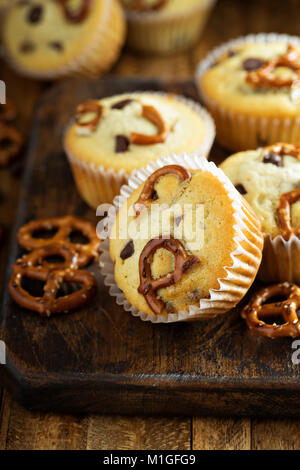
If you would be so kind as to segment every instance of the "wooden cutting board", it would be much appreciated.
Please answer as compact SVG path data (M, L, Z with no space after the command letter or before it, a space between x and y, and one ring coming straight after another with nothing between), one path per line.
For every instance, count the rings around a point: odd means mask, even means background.
M16 225L12 240L4 292L1 317L1 339L6 340L7 364L0 366L0 380L21 404L32 409L71 412L97 412L113 414L138 414L189 415L206 414L290 416L300 415L300 366L292 363L292 340L287 338L274 341L255 336L249 332L239 314L240 308L211 321L165 325L145 323L122 310L108 294L96 264L91 269L96 273L99 284L98 295L87 307L70 314L44 319L17 306L10 298L7 289L11 265L22 252L17 244L16 235L20 226L32 219L72 214L97 223L95 213L79 198L62 147L62 134L78 103L87 98L102 97L127 91L153 89L173 92L199 99L192 81L176 82L110 78L97 81L69 81L58 85L45 95L38 105L30 142ZM211 159L218 163L229 154L216 145L211 153Z

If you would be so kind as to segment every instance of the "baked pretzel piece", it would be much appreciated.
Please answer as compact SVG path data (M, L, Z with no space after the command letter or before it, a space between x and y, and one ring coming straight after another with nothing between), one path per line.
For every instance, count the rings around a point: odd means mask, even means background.
M300 226L293 227L291 219L291 205L298 201L300 198L300 188L291 191L287 193L281 194L279 202L279 206L277 210L277 215L278 223L280 230L281 234L287 242L293 234L300 238Z
M95 132L101 119L103 110L102 105L98 101L94 100L88 100L78 105L76 111L76 125L83 128L89 130L87 131ZM83 121L81 120L84 115L90 113L95 116L88 121Z
M51 244L40 247L25 255L21 258L17 260L15 264L24 268L29 267L35 267L42 266L50 270L77 269L78 267L78 253L75 249L68 245L63 242L57 242ZM54 258L63 259L63 262L51 262L46 260L49 258Z
M276 59L267 61L260 67L257 70L249 71L246 76L246 81L253 86L256 87L262 86L263 87L289 87L293 85L295 81L300 79L300 58L298 50L294 46L289 44L287 47L287 52ZM274 72L277 67L285 67L289 68L295 72L295 77L280 77L275 75Z
M243 310L241 316L245 319L250 330L259 335L271 338L286 337L300 337L300 322L298 318L297 311L300 306L300 289L297 285L286 283L276 284L259 290L252 298L247 306ZM285 324L268 324L263 321L264 318L272 317L274 316L281 316L285 319ZM281 296L288 300L265 304L271 298Z
M75 10L71 8L71 0L55 0L61 7L63 11L65 18L71 23L72 23L76 24L81 22L88 16L91 6L91 0L81 0L81 7L75 11Z
M66 313L70 311L81 307L91 300L97 291L96 281L93 275L87 271L70 269L58 270L53 270L40 266L32 266L21 263L16 263L12 268L13 272L9 284L9 291L12 297L20 306L38 313L42 316L50 316L51 314ZM33 296L23 288L22 283L24 278L46 282L45 283L43 296L39 297ZM64 283L77 283L83 286L81 289L70 294L61 297L57 297L59 290Z
M138 290L139 293L143 295L147 303L153 312L157 315L161 314L165 307L164 302L157 297L157 290L168 287L177 283L188 270L193 266L200 263L200 259L193 255L189 255L180 241L172 237L168 238L159 237L149 241L142 251L139 260L139 268L140 284ZM169 251L174 255L175 261L175 268L173 272L161 277L157 279L153 279L151 271L151 264L155 253L159 248L163 248Z
M43 219L32 221L22 227L18 234L18 240L20 245L28 251L34 250L57 242L62 243L70 249L75 250L78 254L77 266L81 268L85 266L93 259L98 259L98 250L100 243L94 226L88 222L72 216L66 216L64 217ZM68 239L74 230L83 234L89 241L87 244L73 243ZM38 238L34 237L35 232L50 231L56 228L57 232L50 238Z
M11 100L7 100L5 104L0 104L0 121L6 123L13 121L16 117L17 114L16 109L12 101Z
M157 134L151 135L143 134L132 132L131 135L131 143L137 145L151 145L165 142L168 136L168 128L166 123L161 115L154 106L144 105L142 107L142 117L148 120L157 127Z
M20 133L14 127L4 124L0 122L0 167L5 167L9 165L11 161L15 159L20 153L23 145L23 139Z
M150 205L153 201L157 199L157 195L154 188L159 179L163 176L169 175L173 175L177 176L180 182L191 178L191 174L188 170L183 167L179 165L167 165L157 170L147 179L145 183L142 191L139 197L134 205L136 214L137 217L141 213L141 209Z

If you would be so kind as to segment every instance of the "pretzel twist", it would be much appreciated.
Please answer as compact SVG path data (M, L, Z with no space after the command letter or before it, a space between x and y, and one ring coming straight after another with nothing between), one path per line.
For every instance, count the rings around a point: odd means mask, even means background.
M281 156L286 156L284 155L292 156L300 160L300 145L291 144L283 143L280 142L263 148L264 151L269 151Z
M79 11L72 11L72 10L69 6L70 0L55 0L61 7L62 9L66 19L71 23L72 23L76 24L81 22L86 18L89 13L91 6L91 0L81 0L82 2L82 6L77 10Z
M131 143L137 145L151 145L165 142L167 138L168 134L168 128L164 120L160 114L155 107L146 105L142 105L142 117L148 120L157 127L157 134L151 135L142 134L133 132L131 134Z
M102 105L98 101L94 100L88 100L78 105L76 111L76 125L83 128L89 130L87 131L95 132L101 119L103 110ZM83 115L88 113L92 113L96 115L89 121L82 122L81 119Z
M75 253L69 250L69 248L60 244L56 244L38 249L19 260L12 267L13 272L9 282L9 291L12 297L20 306L38 313L42 316L66 312L81 307L89 301L96 294L96 281L93 275L86 271L74 269L73 261ZM41 265L42 259L51 254L62 256L70 263L70 267L63 269L57 269L53 270ZM33 296L22 287L22 282L25 277L28 279L39 280L45 282L43 297L37 297ZM80 290L61 297L57 297L58 292L63 283L74 283L74 282L84 286Z
M295 81L300 79L300 62L299 53L296 48L292 45L288 45L286 53L276 59L265 62L261 67L256 70L248 72L246 76L246 81L253 86L257 87L261 86L274 87L282 88L280 87L288 87L292 86ZM284 78L277 76L273 73L276 68L281 66L286 67L292 69L295 73L295 77L288 77Z
M141 207L143 208L148 206L155 200L153 196L154 194L154 187L160 177L167 175L173 175L177 176L180 182L185 180L191 178L191 174L188 170L181 166L177 165L167 165L157 170L147 179L145 183L142 191L139 197L134 205L135 208L136 216L140 215L141 211Z
M280 196L279 206L277 210L277 215L278 223L280 230L281 234L285 240L289 240L293 234L300 238L300 226L293 227L291 219L291 205L298 201L300 198L300 188L296 189L291 191L292 192L285 193Z
M0 124L0 167L5 167L9 165L9 163L19 155L23 145L23 139L20 133L14 127L1 123Z
M43 219L32 221L22 227L19 232L18 239L20 245L29 251L44 247L57 242L62 243L71 250L75 250L78 254L78 258L77 263L78 267L83 267L89 263L92 259L97 259L100 242L97 236L96 230L92 224L72 216L65 216L67 217ZM81 232L90 242L86 244L72 243L69 241L69 237L73 231ZM48 231L53 229L57 229L57 233L51 238L35 238L33 233L40 231Z
M140 284L138 290L139 293L143 295L147 303L153 312L158 315L162 312L165 307L164 302L157 297L157 290L168 287L177 283L188 270L194 265L200 263L200 259L193 255L189 255L180 241L171 237L168 239L162 237L158 237L149 241L142 251L139 260L139 268ZM161 248L163 248L169 251L174 255L175 261L175 268L173 272L161 277L157 279L152 279L151 266L151 262L156 251Z
M243 310L241 315L245 319L250 330L259 335L272 338L285 337L300 337L300 322L297 314L297 310L300 306L300 288L296 285L287 283L276 284L266 288L262 289L253 296L249 304ZM275 324L271 325L264 322L262 319L271 316L282 316L286 322L281 325ZM265 304L269 299L277 296L284 296L288 300Z

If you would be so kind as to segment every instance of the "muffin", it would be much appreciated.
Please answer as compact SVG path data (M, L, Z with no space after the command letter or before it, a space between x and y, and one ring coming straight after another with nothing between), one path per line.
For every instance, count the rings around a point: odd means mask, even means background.
M166 54L187 49L195 43L204 26L210 11L216 0L121 0L125 8L128 22L128 43L130 47L142 52L158 54Z
M111 286L110 293L117 297L117 303L137 317L154 322L168 322L204 319L228 312L241 300L254 280L260 263L263 240L258 221L252 210L221 171L205 159L182 154L159 159L156 164L152 164L129 179L129 185L122 188L121 197L116 199L115 204L121 206L110 233L109 241L103 242L101 263L106 285Z
M247 150L280 142L300 144L300 90L299 86L300 72L300 38L283 35L271 34L260 34L247 36L227 43L211 52L198 68L196 79L203 99L216 121L217 133L217 139L222 145L233 151Z
M121 186L127 181L128 176L133 170L144 167L151 161L155 161L160 155L183 151L207 156L213 142L215 133L213 121L206 111L197 104L182 97L152 92L139 92L118 95L100 100L91 100L81 104L77 107L77 119L68 127L65 138L65 148L74 176L78 190L85 201L94 208L103 203L112 201L114 196L119 194Z
M266 282L300 282L300 244L299 240L300 234L300 195L300 146L279 143L268 147L238 153L228 158L222 163L221 168L238 190L253 208L260 221L265 240L262 263L259 277Z
M107 71L117 59L125 39L125 22L122 9L117 0L83 0L80 4L62 0L42 0L38 2L31 0L19 0L12 3L6 14L3 29L3 40L8 59L18 72L40 79L53 79L67 75L74 75L95 76Z

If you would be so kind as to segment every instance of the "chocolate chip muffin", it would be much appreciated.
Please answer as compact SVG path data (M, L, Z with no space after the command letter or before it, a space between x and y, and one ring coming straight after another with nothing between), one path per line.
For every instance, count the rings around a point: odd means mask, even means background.
M267 147L235 154L224 161L221 168L239 191L253 208L260 221L265 238L265 245L262 266L260 275L264 281L300 281L300 244L299 240L300 234L300 188L300 146L279 143L274 145Z
M194 44L199 36L204 27L208 16L216 0L122 0L125 9L128 22L128 44L135 49L144 52L159 54L166 54L186 49Z
M259 34L237 39L229 42L211 52L199 66L196 79L202 96L208 108L216 120L217 136L220 143L231 150L237 151L251 149L260 146L273 144L280 141L300 144L300 124L298 119L300 110L300 90L299 86L300 70L300 39L284 35L268 34Z
M103 202L112 202L114 196L119 194L120 188L127 180L128 176L133 170L144 167L151 161L155 161L159 156L184 151L206 156L210 150L214 137L214 124L208 113L196 103L182 97L152 92L137 92L118 95L100 100L92 100L82 103L78 106L75 121L68 128L65 138L65 147L78 189L84 200L88 202L91 206L96 207Z
M66 75L98 75L108 70L117 58L125 38L125 24L123 12L117 0L82 0L78 2L73 2L61 0L19 0L12 3L7 11L3 28L3 40L8 59L19 72L37 78L51 79Z
M151 175L134 190L132 185L136 180L129 180L130 186L121 193L129 196L118 213L110 235L110 254L114 267L115 282L123 293L126 301L130 303L133 312L144 320L157 321L174 321L207 318L226 312L235 306L245 294L255 278L260 263L263 238L259 228L259 223L253 212L220 170L203 158L197 159L185 156L185 165L195 168L190 170L178 164L181 158L174 156L158 162L159 169L152 173L149 166L147 173ZM156 224L152 222L154 213L159 214ZM140 172L141 178L146 178L145 172ZM175 162L171 165L162 166L167 162Z

